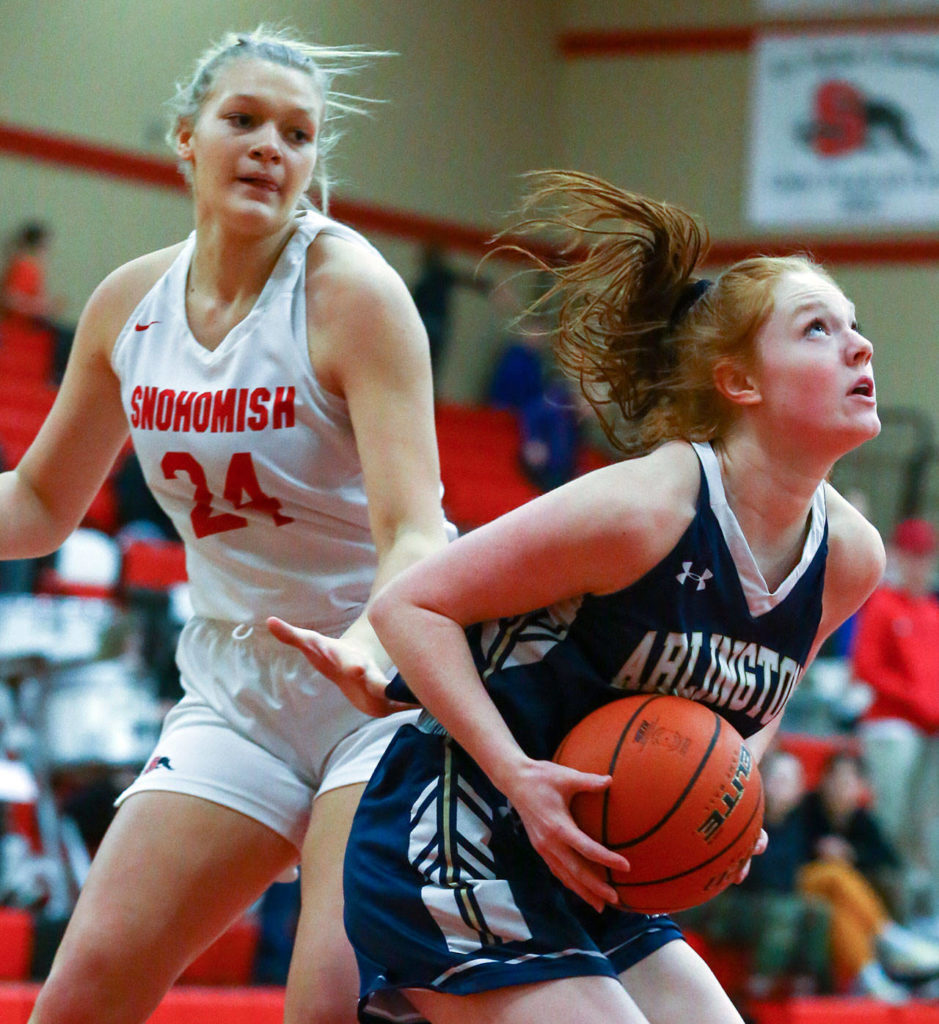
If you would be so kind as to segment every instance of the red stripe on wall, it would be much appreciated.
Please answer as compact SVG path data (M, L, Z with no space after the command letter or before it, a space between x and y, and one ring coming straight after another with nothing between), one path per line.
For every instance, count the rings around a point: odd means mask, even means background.
M142 185L184 191L186 186L172 160L88 142L82 139L0 123L0 153L86 172L100 174ZM808 251L824 263L848 264L922 264L939 262L939 236L923 236L905 238L889 237L862 239L785 239L715 240L707 257L709 265L725 265L758 252L771 255ZM480 256L492 250L495 230L349 199L332 199L329 212L336 218L368 234L373 232L421 244L434 244ZM549 261L554 256L553 250L526 239L524 245ZM518 253L505 252L505 259L524 259ZM507 236L502 241L507 244L520 241Z
M906 238L893 237L861 239L817 238L759 240L718 240L713 243L706 260L710 265L726 265L755 254L770 255L784 255L805 252L824 264L857 265L886 265L890 264L913 265L939 263L939 236L920 236Z
M0 152L33 160L92 172L152 186L184 190L185 184L172 160L91 143L84 140L40 130L30 129L0 122Z
M633 30L608 29L594 30L573 30L561 34L558 39L558 50L563 57L570 59L613 57L695 54L747 51L761 34L788 35L825 34L845 32L939 32L939 19L935 16L887 16L863 18L825 18L786 21L758 22L740 25L668 27Z

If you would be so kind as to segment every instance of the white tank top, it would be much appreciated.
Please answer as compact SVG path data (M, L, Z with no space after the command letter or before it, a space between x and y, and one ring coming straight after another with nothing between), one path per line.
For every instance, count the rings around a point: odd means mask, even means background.
M370 530L360 462L345 402L321 388L312 371L307 340L305 273L307 247L321 230L375 249L356 232L315 212L304 213L249 315L211 352L198 343L188 327L185 310L185 288L196 235L192 234L169 269L142 300L119 334L111 356L145 479L185 542L193 608L202 617L253 623L271 614L336 634L358 615L372 585L377 558Z

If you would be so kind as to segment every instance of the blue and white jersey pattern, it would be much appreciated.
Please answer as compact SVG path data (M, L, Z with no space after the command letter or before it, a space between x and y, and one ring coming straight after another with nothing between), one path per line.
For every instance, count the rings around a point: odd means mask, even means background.
M517 816L486 775L426 712L417 726L400 729L366 790L353 826L346 859L346 925L358 957L362 980L362 1020L420 1020L399 990L417 985L458 993L574 975L617 974L681 934L669 918L607 910L598 915L556 880L530 844ZM469 627L467 635L480 677L521 746L533 757L550 759L566 732L594 709L629 693L671 693L708 704L747 737L778 717L803 672L819 626L827 546L827 522L823 486L815 493L800 562L774 592L769 591L725 497L716 456L709 445L694 445L702 470L695 516L671 552L640 579L613 594L581 596L535 612ZM388 695L409 697L404 681L397 676Z
M716 456L709 445L695 445L702 472L696 515L671 553L639 580L613 594L585 596L520 616L472 626L467 633L482 680L521 744L533 756L550 757L567 731L595 707L627 694L659 692L677 695L710 705L746 738L773 721L781 712L802 675L820 623L827 543L824 484L815 493L801 559L777 589L769 591L725 495ZM393 692L404 692L400 678L393 685Z

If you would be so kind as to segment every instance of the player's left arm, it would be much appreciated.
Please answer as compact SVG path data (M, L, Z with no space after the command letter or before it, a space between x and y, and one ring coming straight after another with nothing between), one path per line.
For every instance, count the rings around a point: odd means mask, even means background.
M376 255L351 242L327 236L314 243L316 251L308 262L308 326L313 367L322 385L346 400L363 471L372 534L379 559L372 595L400 571L447 542L441 499L439 461L434 422L432 378L426 332L406 287L398 275ZM336 642L307 630L286 631L280 624L271 624L276 636L301 648L313 664L338 684L356 704L374 715L396 709L384 703L383 691L390 662L364 612Z

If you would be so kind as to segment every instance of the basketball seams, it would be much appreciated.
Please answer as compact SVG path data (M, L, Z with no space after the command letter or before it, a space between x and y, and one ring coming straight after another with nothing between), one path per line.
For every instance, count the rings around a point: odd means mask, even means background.
M662 828L681 807L703 772L716 746L724 726L723 719L715 715L715 723L711 738L686 786L678 796L672 807L651 827L643 834L622 842L612 844L607 841L606 818L606 803L604 807L603 830L603 843L609 848L617 851L627 849L649 838ZM639 710L624 731L624 736L641 710ZM618 753L624 737L620 737L615 753ZM605 795L608 804L608 794Z
M611 785L603 791L577 795L570 806L576 822L609 849L625 852L633 866L632 872L602 871L605 878L622 897L622 909L655 915L698 905L729 886L756 843L762 821L764 800L758 768L737 730L711 708L673 695L659 693L627 696L606 703L574 726L559 746L556 758L574 768L613 776ZM611 837L639 827L643 834L613 843Z
M762 821L764 799L761 791L757 802L745 824L738 833L727 845L707 859L676 874L638 882L634 882L614 880L612 884L619 890L630 888L639 889L646 886L659 885L686 877L698 871L724 856L750 829L755 819ZM635 908L626 905L623 909L630 909L645 913L652 913L659 912L651 909ZM688 908L670 908L670 912Z
M659 699L659 695L652 695L646 699L624 725L616 744L612 751L606 775L614 776L618 757L624 743L634 723L645 711L650 704ZM608 839L608 819L610 800L610 788L603 792L601 819L601 843L611 849ZM604 707L609 707L617 702L614 701Z

